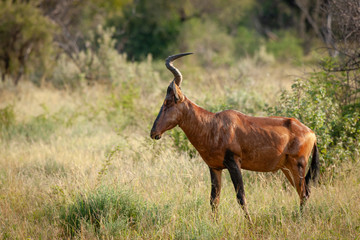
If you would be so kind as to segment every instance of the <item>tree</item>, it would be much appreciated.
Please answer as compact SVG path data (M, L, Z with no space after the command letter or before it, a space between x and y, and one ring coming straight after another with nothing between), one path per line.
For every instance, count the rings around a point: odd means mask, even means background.
M331 36L333 43L332 45L328 46L332 51L337 53L337 57L323 62L323 67L326 71L339 76L338 78L343 80L341 84L344 94L339 95L341 103L345 108L345 113L352 111L360 111L360 2L357 0L349 0L345 1L339 0L328 0L328 3L324 9L328 17L328 21L327 25L332 27L327 29L327 30Z
M136 60L140 60L150 53L155 57L163 56L170 53L168 51L170 45L174 43L178 34L181 21L179 6L179 2L160 0L149 1L143 0L139 0L127 5L123 8L122 15L109 19L107 25L116 27L115 37L117 41L117 47L118 51L127 53L129 59Z
M19 82L24 73L28 71L31 67L35 67L35 64L44 64L52 46L52 37L56 28L51 22L51 21L42 15L39 9L29 3L14 3L10 1L0 1L0 17L0 68L2 81L5 81L6 76L12 77L15 85Z
M328 31L334 43L329 47L340 54L341 65L337 66L339 70L351 71L360 69L360 2L357 0L349 0L345 1L337 0L329 0L324 10L327 14L330 23L327 23Z

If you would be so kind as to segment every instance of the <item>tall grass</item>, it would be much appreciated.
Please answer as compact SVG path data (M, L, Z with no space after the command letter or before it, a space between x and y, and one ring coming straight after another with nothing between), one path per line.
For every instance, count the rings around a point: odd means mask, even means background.
M311 196L303 213L299 212L299 200L296 192L281 173L259 173L243 171L248 208L254 222L253 226L247 222L236 200L229 174L225 171L218 217L214 218L209 204L210 190L210 175L206 164L192 150L178 130L168 133L159 142L149 139L149 130L162 102L171 74L162 70L163 65L149 59L146 63L123 65L129 75L114 79L111 85L94 84L71 90L48 87L37 88L25 82L15 89L1 89L0 104L1 121L0 154L0 238L7 239L113 239L340 239L355 239L359 237L360 227L360 170L359 161L344 161L332 172L325 172L321 177L321 184L312 187ZM183 90L188 97L208 109L215 111L230 107L255 115L265 115L261 107L264 103L273 104L276 93L280 88L289 87L290 80L287 75L297 70L288 66L263 65L261 75L255 62L249 58L228 67L205 71L193 66L191 61L179 64L184 76Z

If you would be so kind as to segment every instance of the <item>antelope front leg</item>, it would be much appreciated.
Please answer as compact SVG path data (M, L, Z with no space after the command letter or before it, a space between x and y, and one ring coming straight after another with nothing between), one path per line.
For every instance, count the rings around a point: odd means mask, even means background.
M221 185L221 178L222 170L210 168L211 182L211 193L210 202L212 209L213 213L217 214L217 208L219 204L220 199Z
M236 193L237 199L238 201L245 213L245 217L250 221L248 222L252 222L247 209L246 204L244 188L242 176L241 171L240 162L234 159L234 153L228 150L227 150L225 154L224 162L223 162L225 167L227 168L230 174Z

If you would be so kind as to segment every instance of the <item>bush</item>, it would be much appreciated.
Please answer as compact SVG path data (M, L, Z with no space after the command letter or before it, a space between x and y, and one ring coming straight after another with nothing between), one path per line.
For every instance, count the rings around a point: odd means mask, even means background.
M4 108L0 109L0 129L1 131L11 128L9 127L15 124L15 118L14 107L13 105L9 105Z
M152 54L156 58L163 57L170 54L168 50L170 46L178 36L179 28L181 22L179 14L176 10L176 6L178 3L172 1L160 0L149 1L141 0L128 5L123 8L122 16L112 18L108 20L108 25L117 27L117 33L121 33L114 36L118 43L117 48L127 53L128 59L133 60L140 60L145 59L148 54Z
M60 208L60 219L66 235L73 236L81 231L81 226L86 226L93 229L98 235L109 234L112 236L120 236L121 231L127 231L131 228L140 231L147 228L163 224L163 223L167 218L166 208L162 209L155 205L151 205L130 191L126 190L110 188L111 187L102 187L87 194L80 196L72 203Z
M274 54L275 58L281 60L286 61L284 60L294 59L296 60L301 59L303 55L303 51L301 45L301 41L300 39L295 37L295 35L290 33L291 32L281 32L278 34L279 38L277 39L267 41L266 46L267 51L270 53Z
M20 137L29 142L41 140L47 141L59 126L60 120L54 116L50 115L45 105L41 105L45 111L44 113L32 118L26 122L16 122L13 107L14 106L10 105L5 108L0 110L0 128L1 138L5 140L10 140L16 137Z
M179 52L190 51L195 52L197 57L199 58L202 65L206 67L217 67L226 64L230 65L233 61L234 45L234 41L232 37L225 31L227 30L215 22L209 19L199 19L195 18L185 22L181 27L178 40L176 44L178 46Z
M183 131L183 130L178 127L176 127L170 131L170 136L173 138L175 147L177 147L177 149L184 152L188 154L190 158L193 158L197 156L197 151L194 147L190 142L187 137Z
M46 17L42 15L40 10L31 3L27 3L15 1L0 1L0 40L0 70L3 80L5 80L5 76L13 77L14 84L17 84L23 74L40 67L46 68L50 59L49 54L53 53L53 48L52 44L53 38L53 34L56 33L54 24Z
M59 56L58 63L54 69L52 78L50 80L53 85L58 88L76 88L85 83L89 84L93 84L96 82L108 84L113 84L118 81L123 81L122 76L126 76L128 72L128 65L126 61L126 55L118 54L117 50L114 48L115 42L112 38L115 29L104 29L100 24L95 31L89 32L89 39L86 43L86 47L72 60L64 54Z
M360 113L359 109L352 106L342 105L335 96L341 92L342 79L331 73L321 71L311 74L310 79L297 79L293 85L291 92L284 91L281 95L280 100L276 106L267 108L268 113L280 116L294 117L298 119L313 130L317 136L317 141L323 161L322 170L339 165L344 160L350 157L355 161L359 157L360 137Z
M82 50L74 58L76 59L70 59L66 54L61 54L58 59L58 63L53 70L52 77L48 80L57 88L67 88L74 89L86 84L92 85L96 83L106 84L110 86L115 86L120 85L127 81L130 82L136 78L138 73L137 63L127 62L126 60L127 56L124 54L119 54L115 48L115 41L112 37L114 33L114 29L112 28L104 29L100 24L95 31L89 32L89 39L86 43L86 47ZM145 65L144 63L138 63L140 64Z
M235 40L236 49L236 53L240 56L244 56L248 55L253 56L259 49L264 40L255 30L251 30L245 27L239 27Z

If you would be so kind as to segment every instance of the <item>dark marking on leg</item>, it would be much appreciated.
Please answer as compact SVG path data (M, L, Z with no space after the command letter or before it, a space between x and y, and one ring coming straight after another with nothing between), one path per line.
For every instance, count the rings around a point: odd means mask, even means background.
M251 222L251 220L247 210L245 196L243 181L241 173L241 167L239 161L236 161L234 157L234 153L229 150L228 149L225 153L224 161L223 163L224 165L228 170L230 174L236 193L237 199L239 203L243 209L245 213L246 218Z
M210 169L211 183L211 189L210 204L212 208L212 210L216 215L217 211L217 208L219 204L220 199L221 185L221 178L222 170L209 168Z

